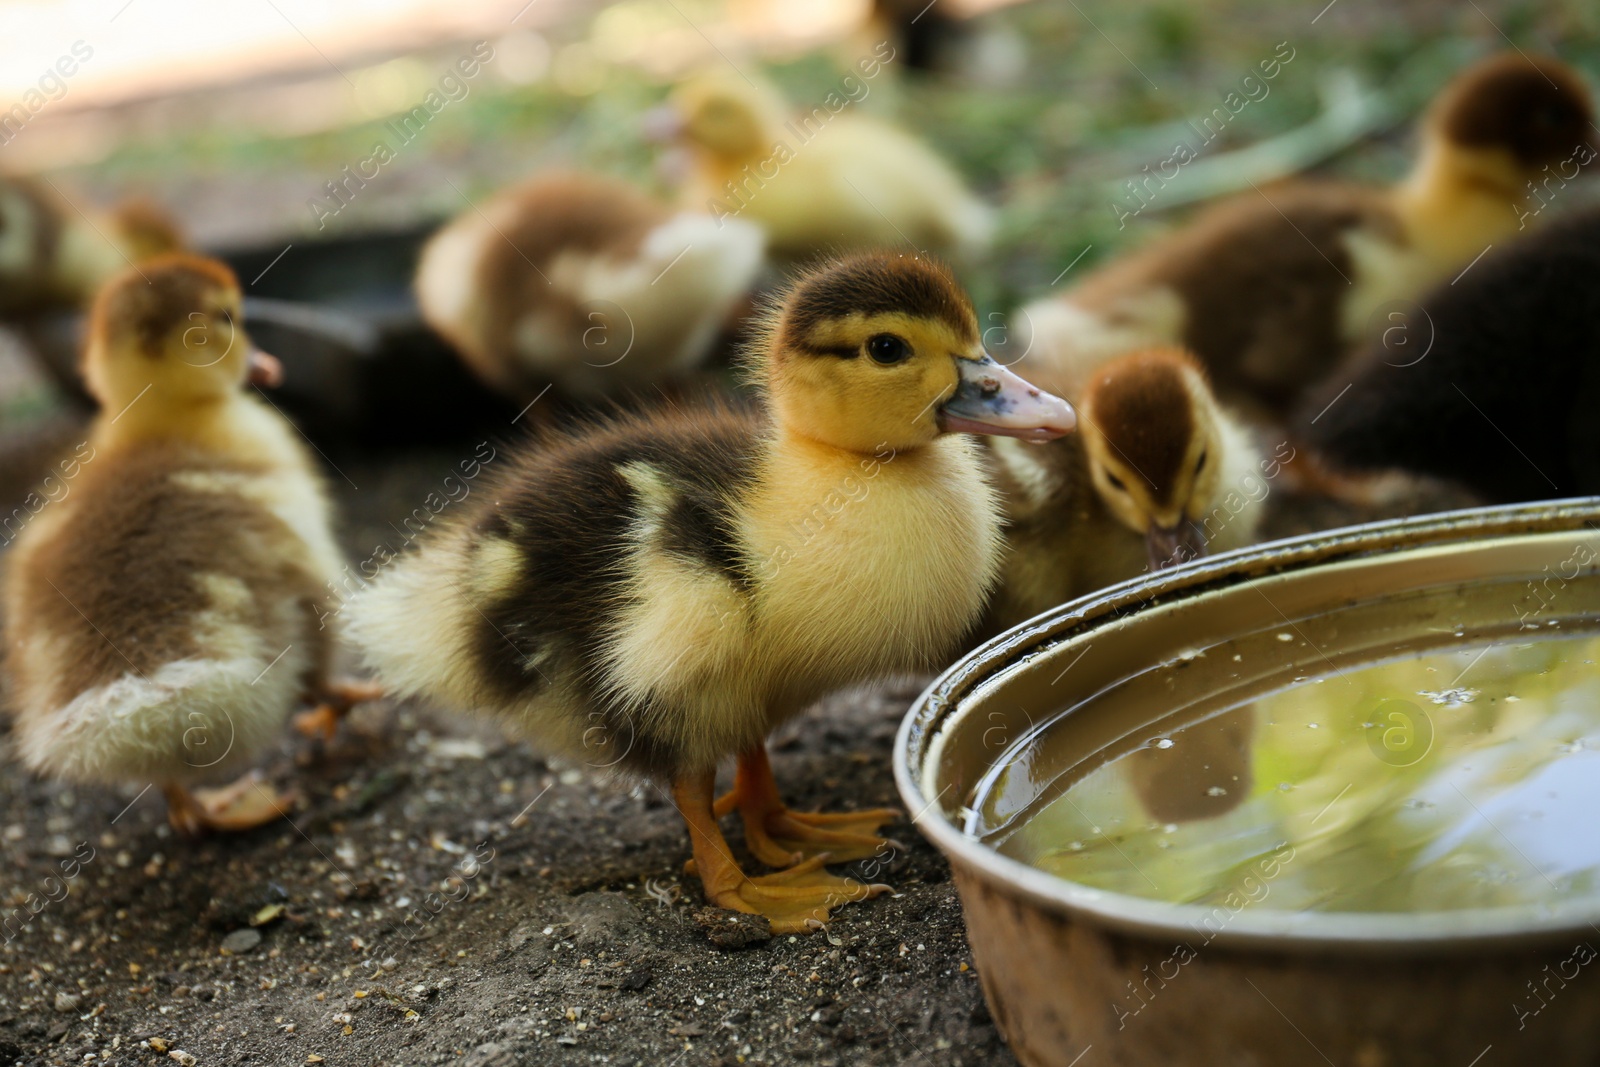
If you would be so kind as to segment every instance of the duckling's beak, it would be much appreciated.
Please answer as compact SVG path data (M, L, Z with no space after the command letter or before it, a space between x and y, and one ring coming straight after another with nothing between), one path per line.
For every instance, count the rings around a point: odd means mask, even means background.
M980 358L957 358L956 363L960 375L956 391L939 410L938 421L941 432L959 432L1008 436L1039 443L1056 439L1070 433L1076 426L1076 414L1067 402L1034 386L985 354Z
M1198 525L1186 519L1180 519L1176 526L1165 527L1152 523L1147 532L1146 541L1151 570L1158 570L1177 565L1204 555L1207 549L1203 533Z
M283 370L281 362L275 357L258 349L252 349L248 357L247 381L251 385L264 388L277 388L283 380Z
M644 137L650 141L660 143L673 141L680 136L684 128L684 119L679 109L670 103L660 105L645 112L641 118L641 130Z

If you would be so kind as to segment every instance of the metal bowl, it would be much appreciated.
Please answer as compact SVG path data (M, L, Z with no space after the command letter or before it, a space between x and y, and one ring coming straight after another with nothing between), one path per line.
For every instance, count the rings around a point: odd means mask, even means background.
M918 827L948 858L963 902L971 947L993 1015L1018 1058L1028 1066L1335 1064L1354 1067L1600 1063L1600 976L1585 973L1600 944L1600 909L1592 900L1411 914L1240 909L1217 924L1210 908L1126 895L1065 880L1002 854L967 832L972 807L1019 752L1019 740L1046 731L1086 766L1098 765L1154 735L1173 709L1154 696L1145 716L1103 714L1094 697L1110 688L1182 662L1184 687L1279 686L1328 662L1366 663L1439 622L1439 605L1448 599L1452 624L1476 634L1517 632L1536 602L1540 624L1600 621L1600 498L1473 510L1366 525L1259 546L1133 580L1043 614L976 649L944 673L911 708L898 736L894 767L899 790ZM1193 657L1194 648L1225 643L1256 648L1263 666L1245 683L1223 681L1221 657ZM1270 637L1288 626L1307 639L1271 653Z

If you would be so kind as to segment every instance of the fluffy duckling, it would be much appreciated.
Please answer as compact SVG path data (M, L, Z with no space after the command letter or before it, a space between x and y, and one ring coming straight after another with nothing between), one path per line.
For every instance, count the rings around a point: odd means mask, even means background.
M1490 245L1510 238L1531 221L1534 186L1556 170L1593 157L1590 95L1581 77L1560 61L1505 54L1483 61L1458 76L1429 109L1422 126L1421 149L1410 175L1393 189L1295 181L1244 194L1202 213L1189 226L1094 274L1073 288L1026 306L1018 326L1033 335L1030 359L1055 364L1079 379L1104 359L1145 343L1183 343L1203 360L1222 399L1280 417L1334 366L1386 302L1414 297L1436 281L1453 275Z
M1004 499L1008 553L1002 585L991 606L986 633L995 633L1064 602L1153 569L1169 566L1211 551L1226 550L1252 543L1257 536L1272 462L1264 458L1250 431L1218 404L1196 360L1181 349L1155 348L1128 354L1100 367L1074 400L1081 420L1080 433L1042 448L1016 447L1016 442L997 438L991 442L992 464Z
M551 749L668 785L691 834L694 861L710 902L768 916L776 931L803 931L838 905L881 889L828 874L823 863L869 855L883 843L872 833L893 811L811 816L789 811L781 802L764 747L766 734L832 689L940 663L981 613L1000 561L999 514L970 434L1005 434L1046 441L1073 428L1069 405L1033 387L985 356L971 303L946 269L925 258L874 253L834 262L800 277L765 318L751 368L767 399L762 412L715 406L632 415L543 440L471 513L386 571L352 603L351 635L383 680L401 693L492 712ZM739 809L753 855L779 873L748 877L732 858L716 819ZM734 792L716 802L713 791L718 760L736 752L739 758Z
M705 359L728 318L750 291L763 259L763 236L754 224L693 213L675 213L627 183L597 175L557 173L506 190L445 226L422 251L415 286L425 320L457 349L472 370L492 386L520 400L530 400L553 382L575 396L592 397L634 389L693 369Z
M994 211L968 191L955 171L922 142L901 129L861 113L851 103L864 98L871 84L850 74L845 85L860 90L849 96L837 90L811 109L796 111L769 84L756 84L729 70L705 73L678 86L653 128L661 137L676 137L689 149L692 177L684 188L683 201L724 221L737 217L761 225L774 256L793 259L910 242L918 249L969 261L988 248L994 229ZM862 59L875 70L894 55Z
M0 314L14 316L56 307L85 306L103 283L133 263L182 247L182 236L169 217L152 202L138 198L126 200L111 211L82 213L50 186L22 178L0 177Z
M1590 210L1488 254L1455 282L1440 285L1421 297L1406 350L1374 342L1302 407L1295 422L1302 441L1320 461L1338 473L1357 476L1357 492L1377 472L1403 471L1457 483L1494 502L1600 494L1600 336L1595 327L1594 299L1600 291L1600 211Z
M241 328L240 289L230 270L213 260L174 253L117 276L94 300L84 356L84 378L101 407L70 492L37 512L9 554L5 611L17 748L24 763L41 773L79 783L156 783L166 795L171 823L180 830L243 829L281 816L283 801L248 779L222 792L192 794L191 784L239 769L271 742L303 694L341 709L370 691L328 682L332 635L319 618L341 562L331 534L325 493L292 426L243 386L274 383L277 362L254 349Z

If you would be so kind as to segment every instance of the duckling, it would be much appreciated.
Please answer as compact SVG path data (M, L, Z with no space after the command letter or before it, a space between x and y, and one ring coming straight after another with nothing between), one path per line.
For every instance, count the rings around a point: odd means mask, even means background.
M1003 582L991 606L984 634L994 634L1059 604L1142 573L1179 563L1213 550L1227 550L1255 542L1269 488L1263 475L1272 469L1249 429L1217 402L1196 359L1180 349L1158 347L1126 354L1101 367L1074 399L1081 422L1080 433L1042 448L1016 447L1015 441L996 438L991 443L991 458L1004 501L1008 551Z
M51 186L23 178L0 177L0 315L16 316L50 308L85 306L102 284L132 263L182 247L183 239L175 223L159 206L143 198L129 198L108 212L91 210L84 214Z
M1591 97L1580 75L1556 59L1504 54L1483 61L1458 76L1430 107L1422 125L1420 153L1408 178L1390 189L1305 181L1280 184L1224 202L1168 237L1095 273L1076 287L1025 306L1018 327L1033 337L1032 359L1053 363L1078 379L1103 360L1143 343L1184 343L1204 361L1223 400L1280 418L1328 373L1387 302L1413 298L1434 282L1452 276L1489 246L1509 239L1536 218L1531 208L1535 186L1552 169L1591 157Z
M101 405L69 492L43 507L22 530L7 558L6 648L12 682L15 744L24 764L45 775L81 783L147 782L162 787L172 824L183 832L244 829L278 817L287 801L245 779L232 788L210 794L191 792L191 785L239 769L271 742L303 694L342 709L371 690L328 681L333 632L324 626L325 600L342 563L329 529L329 504L308 456L288 422L245 390L245 383L274 385L279 365L252 346L241 327L240 288L230 270L214 260L172 253L114 277L93 303L82 365L88 388Z
M423 249L415 288L425 320L454 346L471 369L492 386L520 400L530 400L553 382L572 395L589 398L617 393L689 371L703 362L726 321L750 290L763 261L763 236L754 224L688 212L677 214L625 182L593 174L551 173L506 190L446 225Z
M995 227L994 211L968 191L954 170L921 141L897 127L861 113L851 103L863 99L871 83L849 76L860 94L834 93L812 108L796 112L770 84L750 82L736 71L704 73L679 85L653 127L659 137L676 137L686 145L692 165L682 202L711 212L717 219L745 218L764 228L772 255L789 260L908 243L924 251L969 262L988 248ZM878 65L887 56L862 60Z
M1421 296L1407 351L1375 341L1301 407L1294 422L1301 439L1317 459L1340 474L1359 476L1401 471L1456 483L1491 501L1504 502L1600 494L1600 338L1595 329L1594 300L1600 289L1600 211L1591 209L1485 255L1468 273Z
M802 274L764 316L749 365L766 401L758 411L718 403L616 416L580 431L549 432L474 509L384 572L349 605L351 635L381 680L396 692L496 714L540 744L596 765L668 785L690 833L694 863L711 903L766 915L778 932L805 931L839 905L883 890L824 872L825 862L869 855L884 843L872 833L893 811L816 815L791 812L780 800L763 741L771 730L835 688L938 664L977 620L999 568L999 509L970 434L1007 434L1041 442L1071 431L1073 411L986 357L971 303L946 268L925 257L874 253L843 259ZM738 809L754 856L780 872L750 877L732 859L716 819ZM727 754L739 754L734 792L714 800L716 764Z

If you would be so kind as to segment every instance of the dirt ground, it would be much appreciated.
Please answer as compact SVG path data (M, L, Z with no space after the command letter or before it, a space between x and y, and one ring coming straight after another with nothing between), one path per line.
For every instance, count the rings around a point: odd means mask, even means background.
M656 1067L864 1063L1002 1067L1013 1062L991 1021L968 953L958 901L942 858L904 822L890 830L905 846L878 875L896 894L842 908L827 935L768 938L716 916L702 917L699 882L682 874L688 839L673 807L655 787L608 784L602 769L551 761L468 720L381 702L359 710L333 745L290 739L262 766L269 779L301 792L292 820L241 836L192 844L173 837L158 794L49 785L26 774L0 738L0 923L15 915L0 951L0 1064L358 1064L635 1064ZM776 774L795 807L832 810L895 805L890 753L898 722L927 679L911 679L835 696L786 729L773 743ZM358 559L379 543L397 544L395 521L419 503L460 457L444 450L381 459L334 456L328 475L343 497L346 545ZM1275 535L1362 518L1331 504L1285 497L1270 519ZM62 442L78 432L69 422L51 431ZM27 449L10 450L13 473Z
M908 846L878 876L898 893L842 909L828 936L785 937L720 948L693 915L703 904L697 880L682 875L688 840L674 809L658 789L607 784L600 769L547 760L472 723L380 703L358 711L332 747L290 740L263 767L270 778L303 794L290 823L195 845L173 837L156 793L69 788L32 779L5 750L0 769L0 916L28 917L28 894L47 905L0 948L0 1063L393 1064L580 1064L966 1064L1010 1062L985 1009L945 864L905 823L890 831ZM910 681L837 696L789 729L774 743L775 770L795 807L836 809L896 804L889 759L896 725L923 683ZM407 513L457 457L441 454L379 464L333 460L359 490L330 475L365 517L346 532L353 552L393 537L385 516ZM735 941L720 916L710 931ZM64 860L77 876L60 883Z

